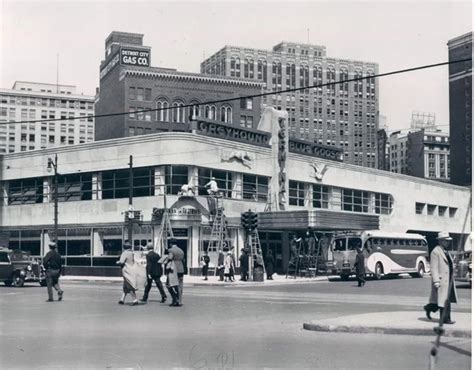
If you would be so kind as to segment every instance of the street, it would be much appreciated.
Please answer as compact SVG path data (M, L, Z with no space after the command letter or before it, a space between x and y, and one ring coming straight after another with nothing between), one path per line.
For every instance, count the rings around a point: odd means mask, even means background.
M136 307L117 305L122 285L115 283L63 282L64 302L46 303L46 289L33 284L20 288L0 287L0 368L20 367L25 368L158 368L232 368L265 367L338 369L342 368L377 369L399 368L408 369L424 369L428 368L429 352L436 337L371 334L324 333L302 330L302 323L308 320L337 317L357 313L420 310L420 317L424 315L422 308L429 294L429 278L420 279L402 278L368 282L364 288L357 288L355 281L318 282L267 286L191 286L185 284L183 307L173 308L160 303L157 289L152 290L149 302ZM442 338L438 369L469 369L471 362L471 340L459 338ZM460 303L453 306L453 320L458 312L471 312L471 291L466 285L458 284Z

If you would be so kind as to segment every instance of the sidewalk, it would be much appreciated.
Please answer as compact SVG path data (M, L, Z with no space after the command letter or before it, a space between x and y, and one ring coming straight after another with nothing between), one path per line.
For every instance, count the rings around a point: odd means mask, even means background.
M439 315L433 313L431 322L426 318L423 310L419 311L401 311L352 315L322 320L314 320L308 323L303 323L303 328L307 330L327 332L362 333L391 334L400 335L418 335L435 336L433 328L438 325ZM443 325L445 332L444 336L451 337L456 337L471 338L471 313L461 313L453 311L452 316L453 320L457 322L453 325Z
M209 276L207 282L200 276L196 276L184 275L184 285L191 286L253 286L266 285L264 286L273 285L282 285L298 283L311 283L323 281L328 281L327 276L320 276L313 278L293 278L289 277L286 279L285 275L273 275L273 280L265 280L264 282L240 281L240 276L236 276L236 282L221 282L217 276ZM112 277L90 276L79 276L67 275L61 277L61 281L83 281L92 282L121 283L124 279L121 277Z

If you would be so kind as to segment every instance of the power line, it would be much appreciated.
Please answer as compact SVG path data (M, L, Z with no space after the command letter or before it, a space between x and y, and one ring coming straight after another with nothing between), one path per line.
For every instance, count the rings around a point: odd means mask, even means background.
M211 104L230 102L248 98L254 98L293 92L310 89L330 86L344 83L353 82L399 74L448 65L465 62L473 60L471 58L438 63L398 70L384 73L365 76L351 79L329 82L322 84L311 85L303 87L294 88L263 93L243 96L235 98L231 98L209 101L201 103L188 104L177 107L155 108L146 109L129 112L122 112L93 115L82 116L63 118L48 119L23 121L5 122L0 123L0 125L17 124L42 123L46 122L69 121L87 118L101 118L128 115L131 113L137 114L149 112L156 112L176 109L180 109L206 105Z

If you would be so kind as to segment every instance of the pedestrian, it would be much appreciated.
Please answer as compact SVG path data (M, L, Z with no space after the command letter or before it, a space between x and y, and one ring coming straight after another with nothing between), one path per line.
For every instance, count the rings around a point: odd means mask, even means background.
M168 306L173 307L180 307L181 305L179 302L179 281L177 269L177 265L173 259L172 253L169 247L168 252L168 257L165 263L165 272L167 276L166 285L170 294L172 298L172 303Z
M124 250L121 255L120 258L116 263L121 266L122 270L122 275L124 280L123 285L123 291L122 296L118 303L122 305L125 303L126 294L130 294L133 300L132 302L132 306L138 305L138 302L135 291L137 290L136 278L134 268L135 261L133 251L131 250L132 246L128 243L123 243Z
M227 253L224 260L224 271L225 281L233 281L231 280L232 262L232 258L231 253L227 250L223 251Z
M210 258L207 253L207 251L204 251L204 253L202 257L201 257L202 275L207 282L208 279L208 272L210 260Z
M241 254L239 259L241 272L241 281L247 281L248 279L249 262L247 253L246 253L245 249L241 249Z
M275 262L272 250L268 250L266 260L266 266L267 280L273 280L272 276L274 272L274 264Z
M231 246L231 250L230 250L232 261L230 273L230 279L233 283L235 280L235 265L236 267L235 258L235 250L233 246Z
M49 247L50 249L43 259L43 265L46 271L46 281L47 285L48 299L46 302L53 302L53 287L57 291L58 297L58 301L62 301L64 292L62 291L59 285L59 279L62 265L60 253L56 249L56 243L52 242L49 242Z
M179 283L178 288L179 297L178 302L181 307L182 303L183 289L184 271L185 272L183 260L184 260L184 251L178 247L176 239L173 238L168 241L168 258L171 258L174 262L176 269L177 274Z
M449 247L452 240L448 232L438 232L438 245L434 247L430 254L431 278L432 281L429 302L424 308L427 318L431 320L430 312L436 312L439 308L440 312L440 323L449 324L453 324L456 322L451 319L451 303L457 303L457 294L455 285L453 279L453 261L447 249Z
M219 281L224 281L224 264L225 256L221 248L219 248L218 253L217 268L219 276Z
M358 287L363 287L365 284L365 256L364 256L362 247L358 247L357 249L357 253L354 265L356 271L356 275L358 282Z
M141 300L143 302L147 302L148 296L154 281L160 293L161 297L161 303L166 302L167 297L161 281L160 279L162 275L162 266L159 262L161 258L159 254L154 251L153 245L150 241L147 245L148 252L146 256L146 265L147 281L143 296Z

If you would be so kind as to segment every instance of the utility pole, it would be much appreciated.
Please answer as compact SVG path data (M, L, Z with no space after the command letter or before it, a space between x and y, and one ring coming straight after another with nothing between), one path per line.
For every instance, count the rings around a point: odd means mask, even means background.
M129 202L128 223L128 241L132 246L132 251L133 249L133 226L134 220L133 199L133 157L134 156L130 155L129 170Z
M47 167L48 171L54 170L54 224L54 241L57 246L58 226L58 176L57 167L58 163L57 154L55 154L55 158L54 161L50 158L48 158L48 165Z

